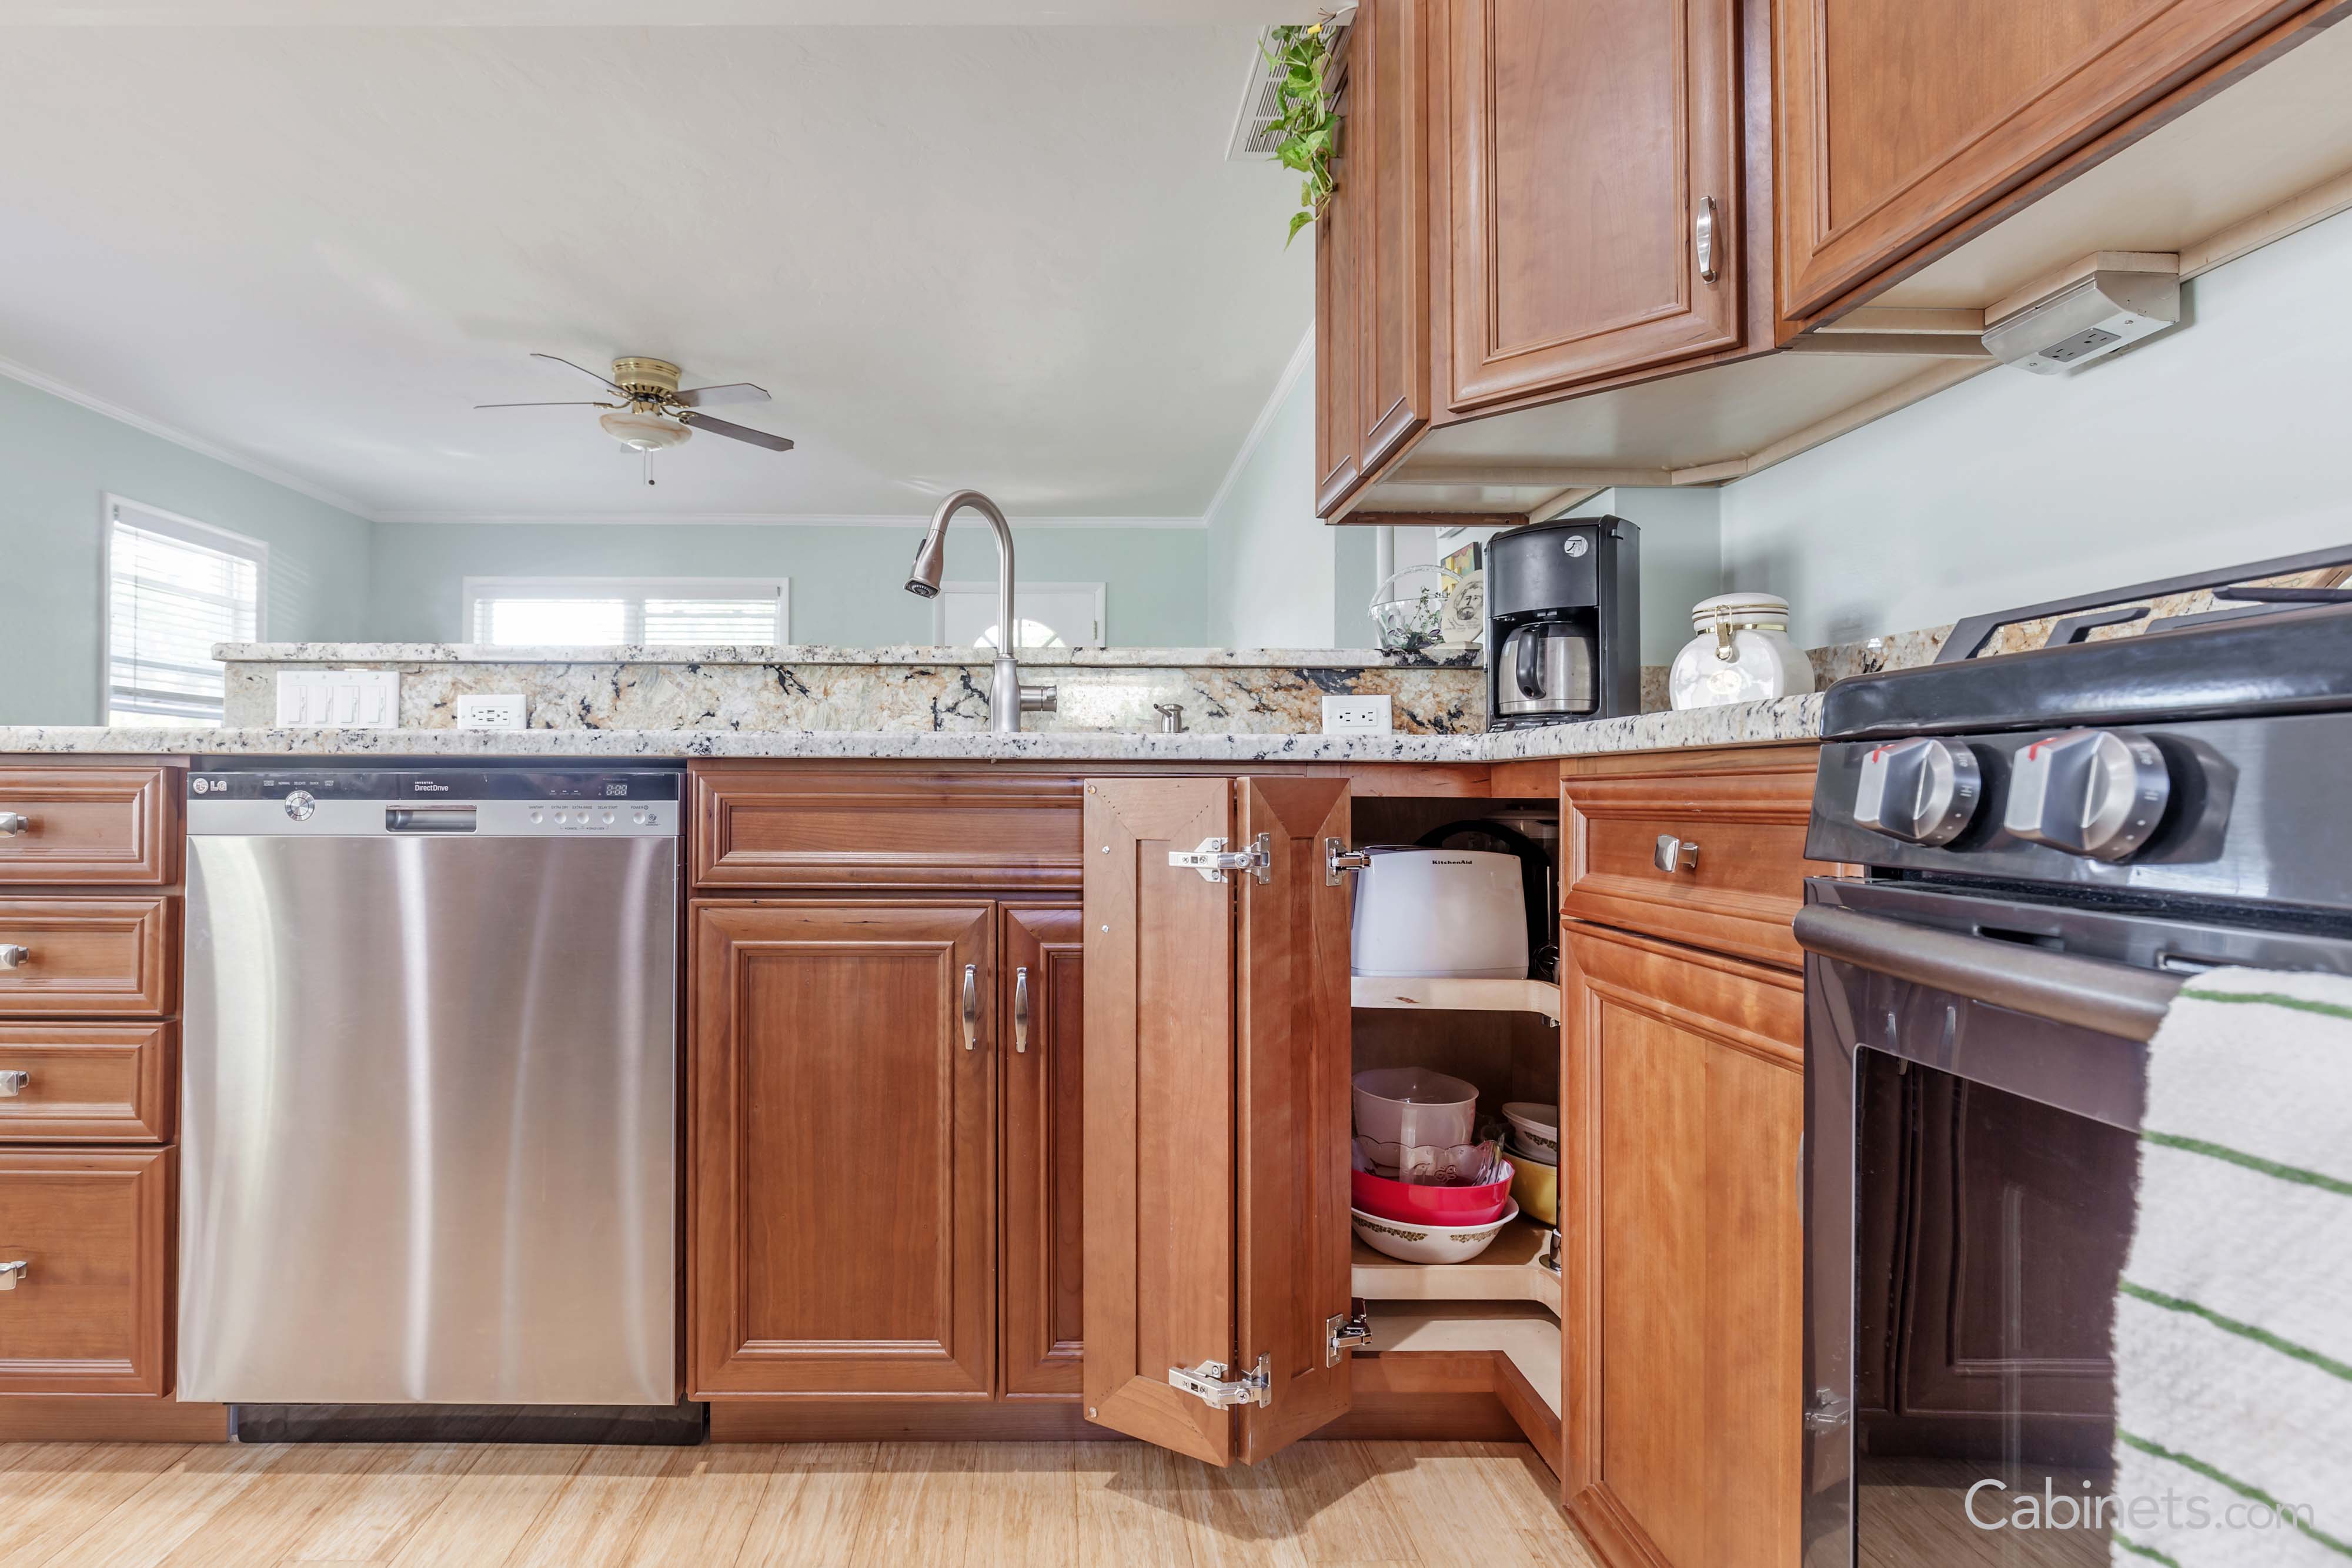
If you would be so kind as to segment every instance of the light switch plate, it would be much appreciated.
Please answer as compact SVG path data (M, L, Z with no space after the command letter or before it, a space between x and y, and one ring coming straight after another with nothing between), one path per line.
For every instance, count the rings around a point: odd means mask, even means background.
M457 727L467 729L520 730L526 727L524 697L520 694L461 695L457 700Z
M277 676L277 721L279 726L397 728L399 673L386 670L281 671Z
M1392 730L1391 697L1386 695L1349 696L1326 695L1321 698L1322 732L1328 734L1386 734Z

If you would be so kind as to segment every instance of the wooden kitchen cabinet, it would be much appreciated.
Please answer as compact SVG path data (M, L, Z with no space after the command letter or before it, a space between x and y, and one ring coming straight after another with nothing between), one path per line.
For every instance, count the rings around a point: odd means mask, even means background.
M1008 1398L1079 1396L1082 1368L1084 1013L1082 913L1078 907L1007 905L1001 910L998 1055L1002 1068L1001 1359L1003 1390Z
M170 1148L122 1150L0 1148L0 1265L21 1264L0 1287L0 1395L166 1395L172 1386L168 1330L174 1154Z
M1431 95L1426 78L1433 0L1362 0L1332 68L1339 84L1342 132L1333 163L1335 192L1317 229L1318 307L1317 331L1318 507L1326 512L1338 505L1428 422L1430 408L1429 209Z
M969 900L697 901L691 905L690 1188L689 1354L693 1396L867 1394L987 1400L993 1394L995 1336L995 905Z
M1802 974L1572 921L1565 924L1562 964L1567 1054L1562 1099L1563 1328L1567 1344L1566 1484L1569 1511L1611 1564L1671 1564L1677 1568L1792 1568L1799 1559L1801 1235L1798 1163L1802 1124Z
M1349 839L1348 787L1335 779L1129 778L1089 780L1085 805L1084 966L1084 1400L1087 1420L1214 1464L1258 1461L1349 1410L1349 1351L1330 1337L1349 1312L1349 1126L1350 1030L1348 892L1326 867L1327 844ZM1264 857L1261 865L1209 877L1170 860L1213 839ZM1217 1406L1171 1382L1175 1368L1233 1383L1258 1380L1260 1399Z
M1939 239L1997 219L2065 173L2063 160L2276 26L2320 7L2306 0L1964 0L1928 5L1901 0L1832 0L1775 6L1780 312L1790 319L1818 316Z
M1739 97L1734 0L1450 0L1444 87L1450 315L1446 406L1455 413L1550 392L1604 376L1738 346L1741 338Z

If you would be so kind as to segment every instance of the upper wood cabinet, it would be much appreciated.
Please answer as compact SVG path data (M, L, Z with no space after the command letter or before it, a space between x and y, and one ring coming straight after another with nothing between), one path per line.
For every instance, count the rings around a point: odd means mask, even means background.
M1821 312L1971 219L2001 216L2011 197L2065 157L2283 19L2311 7L2309 0L1811 0L1777 6L1778 149L1781 314L1796 319Z
M1455 413L1548 392L1610 374L1736 346L1740 341L1740 170L1735 0L1452 0L1447 19L1444 109L1451 315L1447 406Z
M1317 377L1318 509L1334 507L1428 422L1430 407L1429 186L1428 0L1362 0L1336 61L1344 120L1333 168L1336 191L1318 228Z
M696 1397L731 1394L915 1394L988 1399L994 1381L994 904L893 899L881 901L696 903L692 907L690 1372Z
M1080 910L1074 906L1006 906L1001 912L998 1041L1003 1082L1001 1296L1003 1389L1007 1397L1076 1397L1080 1392L1083 1204L1083 972Z
M1570 922L1562 948L1566 1038L1560 1182L1568 1405L1564 1425L1568 1508L1608 1563L1679 1568L1793 1568L1799 1560L1802 1228L1797 1170L1802 1122L1802 982L1801 974Z
M1331 1328L1349 1312L1349 1100L1350 1030L1348 892L1325 867L1325 841L1348 838L1348 788L1331 779L1134 778L1089 781L1085 807L1085 1045L1084 1398L1088 1420L1214 1464L1258 1461L1349 1410L1349 1351L1332 1345ZM1206 878L1169 860L1210 840L1264 851L1264 867ZM1171 1372L1202 1368L1225 1382L1262 1378L1255 1400L1215 1406L1172 1381Z

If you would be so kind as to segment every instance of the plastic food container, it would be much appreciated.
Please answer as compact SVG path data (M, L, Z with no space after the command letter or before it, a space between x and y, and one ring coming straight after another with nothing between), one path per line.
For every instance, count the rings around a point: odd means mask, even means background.
M1466 1082L1424 1068L1372 1069L1355 1074L1353 1081L1353 1110L1356 1133L1381 1144L1454 1145L1473 1141L1476 1088Z

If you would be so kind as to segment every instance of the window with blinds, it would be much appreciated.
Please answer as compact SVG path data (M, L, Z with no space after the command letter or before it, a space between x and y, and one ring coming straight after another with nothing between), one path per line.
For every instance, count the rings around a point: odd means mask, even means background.
M259 640L268 552L266 544L207 525L110 497L107 505L107 722L113 726L220 725L224 711L225 667L212 656L215 643Z
M784 580L654 580L575 579L467 579L463 612L469 642L489 645L636 644L640 645L769 644L788 641L788 581Z

